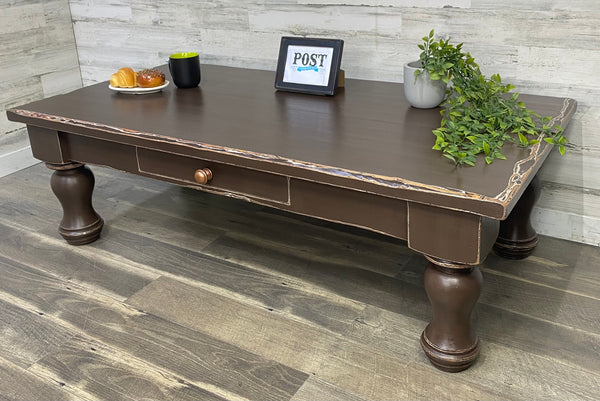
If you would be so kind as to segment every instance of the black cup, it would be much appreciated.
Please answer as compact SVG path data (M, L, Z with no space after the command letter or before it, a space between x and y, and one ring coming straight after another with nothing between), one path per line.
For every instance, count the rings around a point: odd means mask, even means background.
M191 88L196 87L200 84L201 77L199 57L198 53L189 52L172 54L169 58L169 70L175 85L179 88Z

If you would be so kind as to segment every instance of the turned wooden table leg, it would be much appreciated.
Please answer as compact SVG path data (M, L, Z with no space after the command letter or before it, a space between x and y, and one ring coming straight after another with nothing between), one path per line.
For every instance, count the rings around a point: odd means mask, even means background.
M81 163L57 164L46 163L47 167L54 170L51 180L51 189L62 205L63 211L63 217L59 227L59 232L68 243L74 245L82 245L95 241L100 235L103 225L103 220L94 210L92 204L92 194L95 181L91 170Z
M532 226L530 219L533 207L540 196L541 186L538 178L536 176L526 189L523 194L506 220L500 222L499 234L494 247L494 251L500 256L510 259L522 259L528 257L533 251L537 245L538 241L538 237L536 232Z
M463 371L473 364L479 353L479 341L471 322L471 315L481 292L482 282L482 275L477 267L457 264L428 257L430 262L425 271L425 289L433 308L433 318L421 335L421 344L425 353L433 365L442 370L452 372Z

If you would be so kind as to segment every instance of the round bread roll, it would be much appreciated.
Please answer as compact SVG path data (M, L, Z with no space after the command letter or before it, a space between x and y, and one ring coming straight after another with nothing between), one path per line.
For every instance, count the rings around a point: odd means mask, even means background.
M165 84L165 74L160 71L152 69L145 69L137 73L137 83L139 87L145 88L149 88L159 86Z
M132 68L126 67L118 69L117 73L113 74L110 79L110 85L114 87L128 88L132 88L137 86L136 79L136 74Z

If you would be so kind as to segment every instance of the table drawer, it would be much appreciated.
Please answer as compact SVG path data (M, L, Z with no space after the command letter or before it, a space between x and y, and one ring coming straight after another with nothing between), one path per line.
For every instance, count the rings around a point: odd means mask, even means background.
M139 172L176 181L187 186L195 186L209 190L230 193L282 203L289 203L288 177L284 176L198 158L142 148L137 148L138 167ZM196 182L194 176L197 170L207 168L212 172L212 178L208 183L201 185Z

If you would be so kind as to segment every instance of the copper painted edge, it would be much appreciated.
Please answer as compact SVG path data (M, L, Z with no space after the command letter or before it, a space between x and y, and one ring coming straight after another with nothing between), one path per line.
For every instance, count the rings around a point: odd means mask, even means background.
M545 159L553 148L555 147L544 142L544 138L542 135L538 144L532 146L528 157L518 161L514 166L513 173L509 179L506 188L494 198L506 205L510 202L522 186L526 182L531 178L531 173L533 169L538 163L539 159ZM570 118L577 108L577 103L574 99L564 98L561 110L557 116L553 117L549 124L550 126L561 125ZM523 170L523 167L531 163L531 168ZM508 217L507 212L503 218Z
M63 124L136 138L140 138L158 142L180 145L195 149L206 150L220 154L229 155L251 160L263 161L290 167L296 167L337 177L346 178L392 188L411 190L465 199L471 199L483 202L498 204L502 207L506 206L493 198L470 192L424 184L398 178L361 172L355 170L345 169L280 157L272 155L197 142L192 142L180 139L144 132L119 128L112 126L75 119L18 109L10 109L13 113L23 117L45 120L50 122Z
M551 146L542 141L533 146L528 157L517 162L509 179L506 188L496 196L491 197L475 193L420 183L395 177L364 173L359 171L339 168L261 153L197 142L193 142L146 132L125 129L103 124L20 109L11 109L7 111L23 117L38 119L116 134L155 141L186 146L192 148L210 151L221 154L230 155L251 160L265 161L270 163L300 168L338 177L346 178L392 188L404 189L472 200L500 205L504 213L500 216L488 216L495 218L503 219L507 217L507 206L518 191L524 181L528 179L532 168L521 171L522 166L534 160L533 166L537 166L537 161L541 156L545 157L550 152ZM552 119L551 124L562 124L576 109L577 101L565 97L560 114Z
M146 132L125 129L103 124L89 122L81 120L18 109L11 109L16 114L25 117L38 119L116 134L139 138L147 139L158 142L172 143L228 155L234 155L238 157L254 160L267 161L274 164L279 164L287 166L298 167L340 177L349 178L395 188L427 190L434 193L455 194L463 198L468 197L483 199L482 195L461 191L448 189L444 187L423 184L394 177L366 173L355 170L336 168L330 166L314 163L310 163L298 160L285 158L273 155L197 142L193 142Z

